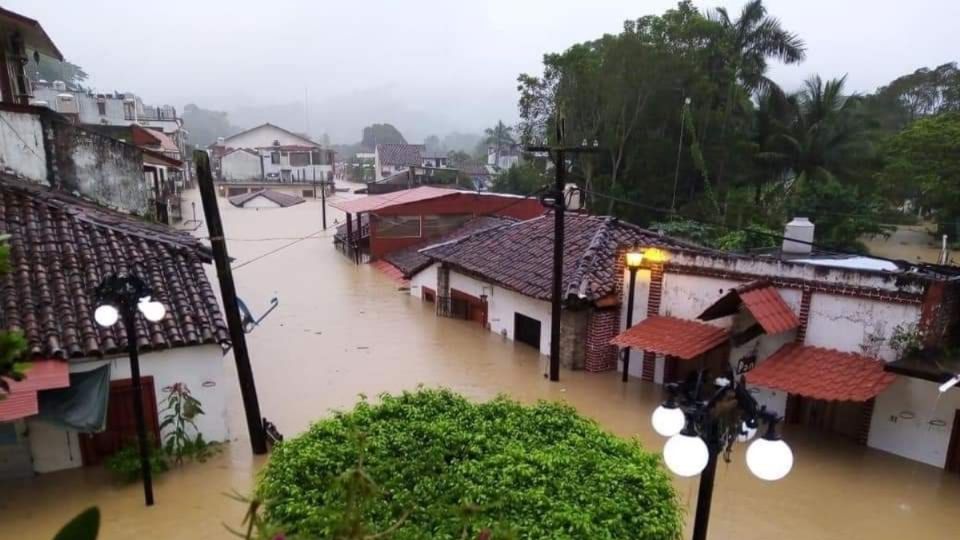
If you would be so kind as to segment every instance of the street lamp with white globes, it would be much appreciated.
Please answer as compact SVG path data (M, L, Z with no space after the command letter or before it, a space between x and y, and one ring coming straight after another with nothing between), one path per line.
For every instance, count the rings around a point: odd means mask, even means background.
M162 303L153 299L150 287L138 276L127 274L115 274L104 279L94 292L97 307L94 312L94 318L98 325L107 328L112 326L122 319L126 335L133 389L134 408L145 500L147 507L154 503L149 455L150 449L146 432L138 351L137 322L136 318L138 311L148 322L159 322L166 316L166 309Z
M717 463L720 454L729 462L733 443L750 441L762 428L763 436L752 442L746 452L746 465L757 478L769 481L779 480L788 474L793 464L792 450L780 437L776 428L781 418L760 406L749 392L744 378L722 377L709 382L707 370L701 370L679 383L666 384L669 398L653 412L651 422L656 433L668 438L663 451L664 462L673 473L683 477L701 475L692 540L705 540L709 518Z

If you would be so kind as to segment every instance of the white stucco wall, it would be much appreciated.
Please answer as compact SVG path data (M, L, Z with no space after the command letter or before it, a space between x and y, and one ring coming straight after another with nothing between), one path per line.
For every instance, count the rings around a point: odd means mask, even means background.
M196 419L197 426L207 441L229 441L226 400L227 392L223 366L224 360L220 347L215 345L197 346L143 354L140 359L141 376L153 376L158 414L162 418L163 414L161 402L165 395L164 388L178 382L186 383L193 396L201 402L205 414ZM28 420L29 442L34 461L34 471L41 473L82 466L77 434L36 420ZM71 361L70 372L82 372L97 368L107 363L111 364L111 380L130 378L129 360L125 357L117 357L109 360Z
M955 414L960 408L960 389L953 389L940 396L937 385L931 382L900 376L891 387L877 397L867 445L938 467L944 467Z
M221 173L226 180L238 181L249 180L258 180L262 178L261 163L260 157L245 151L235 151L224 156L221 160Z
M256 148L265 147L273 145L274 141L279 141L279 145L313 145L314 143L308 140L271 125L263 125L248 131L226 138L224 142L224 147L239 148Z
M6 111L0 111L0 162L0 168L10 168L26 178L47 185L47 177L46 154L43 144L43 133L39 115Z
M483 282L450 269L450 288L476 297L487 296L488 320L490 331L504 336L512 340L514 336L514 314L519 313L539 321L541 326L540 353L549 356L550 348L551 310L549 302L534 299L505 288ZM410 294L415 297L422 298L422 286L437 290L437 272L438 264L434 264L411 277Z
M889 303L856 298L814 293L812 299L805 343L809 345L831 348L846 352L852 352L881 358L888 362L895 359L895 352L888 346L888 341L896 325L915 324L919 322L921 306Z
M410 277L410 295L417 298L423 298L422 289L424 286L435 291L437 287L437 269L440 265L435 263Z

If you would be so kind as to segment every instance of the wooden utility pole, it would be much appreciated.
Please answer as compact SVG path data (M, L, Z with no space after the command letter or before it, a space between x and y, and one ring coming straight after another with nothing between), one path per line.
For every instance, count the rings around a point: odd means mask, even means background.
M193 155L196 168L197 178L219 282L237 370L252 450L254 454L263 454L267 452L267 446L253 373L245 340L245 336L237 300L236 292L212 175L207 154L201 150L196 150Z
M545 205L552 208L555 216L554 227L553 272L551 307L551 330L549 379L554 382L559 381L560 361L560 334L563 294L562 286L563 276L564 223L566 206L565 191L566 161L566 154L594 153L599 152L599 148L583 146L566 147L562 145L563 131L558 125L557 138L561 145L555 146L527 146L527 152L547 152L553 159L555 166L555 181L554 188L548 192Z

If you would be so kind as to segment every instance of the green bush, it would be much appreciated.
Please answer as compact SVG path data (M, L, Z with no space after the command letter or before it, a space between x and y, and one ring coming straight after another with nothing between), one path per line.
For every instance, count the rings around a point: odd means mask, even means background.
M304 538L331 538L359 511L369 531L382 531L395 526L391 539L438 539L475 538L480 530L508 531L520 538L583 539L677 539L682 529L682 515L674 489L656 454L643 451L635 441L626 441L610 435L566 405L542 402L527 407L503 397L477 405L447 390L424 390L399 396L383 395L379 406L363 400L352 410L314 424L305 434L277 446L257 485L257 498L264 503L266 522ZM377 488L357 506L355 493L343 479L361 471Z
M117 479L126 482L132 482L141 480L141 469L139 449L136 439L127 444L114 454L105 460L104 465ZM151 444L151 448L149 456L150 464L153 476L169 470L169 465L164 454Z

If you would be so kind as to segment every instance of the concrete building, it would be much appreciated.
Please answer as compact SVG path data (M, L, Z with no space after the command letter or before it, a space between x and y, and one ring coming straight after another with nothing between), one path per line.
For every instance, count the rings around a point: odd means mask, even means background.
M118 325L105 329L94 322L91 290L112 272L133 272L150 281L156 299L163 302L169 314L157 324L139 318L141 364L148 428L159 441L169 428L160 429L165 389L176 383L186 383L193 395L202 402L205 414L197 419L197 427L207 441L228 440L223 347L228 344L228 334L216 299L203 267L210 257L199 241L188 235L92 204L88 200L0 174L0 231L9 235L11 265L15 268L45 268L44 272L20 272L6 280L0 291L4 328L22 332L27 341L31 364L23 381L12 383L9 394L0 403L0 427L5 443L0 445L0 477L17 477L86 465L96 465L135 437L134 427L128 420L133 406L126 338ZM105 411L105 417L89 418L91 409ZM88 378L102 378L102 382L87 385Z
M745 376L759 402L791 423L798 423L927 464L960 472L960 390L938 391L938 386L960 371L960 360L950 353L960 336L960 275L955 268L930 265L910 265L871 258L816 254L807 242L813 239L813 226L807 220L793 221L787 232L783 248L772 256L748 256L679 248L658 251L638 273L633 319L636 324L617 338L616 345L633 347L630 374L657 383L679 380L692 370L706 367L716 375L728 369ZM624 328L625 312L619 323Z
M494 332L536 348L545 356L550 352L552 279L553 220L550 215L494 227L451 241L444 241L419 251L434 262L410 277L410 294L429 302L438 302L438 313L477 321ZM566 229L564 252L566 273L562 285L568 296L561 320L561 365L571 369L602 371L616 368L616 351L608 342L616 335L620 312L620 259L625 246L636 244L680 246L685 244L608 217L568 214L565 219Z
M325 149L307 138L271 124L265 124L220 140L208 148L214 160L214 168L220 181L222 194L228 196L237 195L266 188L274 188L276 184L292 184L299 185L310 184L311 188L301 187L290 188L307 197L314 197L312 185L333 181L335 155L333 151Z

